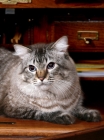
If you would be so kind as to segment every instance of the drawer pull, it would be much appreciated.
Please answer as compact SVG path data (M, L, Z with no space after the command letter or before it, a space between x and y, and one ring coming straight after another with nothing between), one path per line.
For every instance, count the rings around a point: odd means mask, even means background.
M98 31L79 31L77 33L78 34L78 38L79 40L84 40L84 41L86 44L90 44L92 40L98 40L99 39L99 34ZM85 37L83 36L84 33L85 35L88 34L88 35L92 35L88 37ZM93 35L93 36L92 36Z

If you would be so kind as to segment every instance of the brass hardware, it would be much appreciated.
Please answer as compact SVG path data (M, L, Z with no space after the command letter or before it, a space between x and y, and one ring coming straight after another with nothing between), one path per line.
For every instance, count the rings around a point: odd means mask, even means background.
M78 36L79 41L80 40L85 40L83 41L87 44L91 44L89 43L93 40L98 40L99 38L99 36L98 31L79 31L77 32ZM82 34L91 34L89 35L95 34L95 36L93 37L83 37Z
M4 4L11 4L24 3L31 3L31 0L0 0L1 3Z

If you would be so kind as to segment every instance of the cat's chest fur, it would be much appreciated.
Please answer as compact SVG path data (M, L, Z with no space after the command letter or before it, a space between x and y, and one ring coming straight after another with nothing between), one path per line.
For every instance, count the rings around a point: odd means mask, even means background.
M14 83L10 90L8 95L9 103L8 105L10 106L19 107L25 106L25 108L31 108L35 110L41 110L43 112L54 112L59 110L63 110L63 112L65 108L65 110L69 110L72 109L75 105L74 103L73 105L73 101L70 97L70 99L66 98L64 98L60 96L60 100L59 97L54 94L54 91L50 90L52 91L47 90L43 91L42 89L32 87L32 85L27 85L26 87L26 85L22 83L22 85L19 84L19 86L16 82L16 88ZM15 92L13 89L14 89L15 86ZM14 102L15 99L15 104ZM70 106L71 108L68 107ZM78 100L78 97L77 98Z

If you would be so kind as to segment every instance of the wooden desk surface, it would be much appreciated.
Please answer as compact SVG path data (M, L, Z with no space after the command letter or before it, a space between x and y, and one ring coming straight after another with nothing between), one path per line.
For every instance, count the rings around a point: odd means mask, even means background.
M1 122L0 125L0 136L44 136L42 137L47 136L51 136L61 134L72 132L76 132L82 130L87 130L95 128L102 127L104 128L104 115L102 115L103 120L100 122L87 122L78 120L74 123L76 124L68 125L60 125L46 122L40 121L31 120L17 119L2 117L0 117L0 122ZM7 123L3 124L3 121L4 122L9 122L10 124L5 124ZM10 122L14 122L14 124L12 124Z

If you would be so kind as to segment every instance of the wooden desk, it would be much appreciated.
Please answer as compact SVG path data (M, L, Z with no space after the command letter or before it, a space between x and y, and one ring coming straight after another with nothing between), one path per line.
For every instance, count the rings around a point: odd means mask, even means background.
M100 122L87 122L78 120L74 123L76 124L68 125L60 125L46 122L40 121L30 120L20 119L8 118L4 117L0 117L0 122L12 122L15 124L0 124L0 139L6 140L7 139L13 140L14 139L23 140L27 139L28 140L33 140L37 139L41 140L58 139L76 137L76 135L85 135L85 133L88 137L87 133L90 134L92 132L97 134L98 133L102 133L102 130L104 133L104 114L102 114L102 116L103 120ZM84 138L80 140L87 140L83 137L81 138ZM103 134L103 138L104 140L104 136ZM91 140L93 140L92 138ZM97 138L96 140L98 140ZM101 140L100 138L99 140Z

